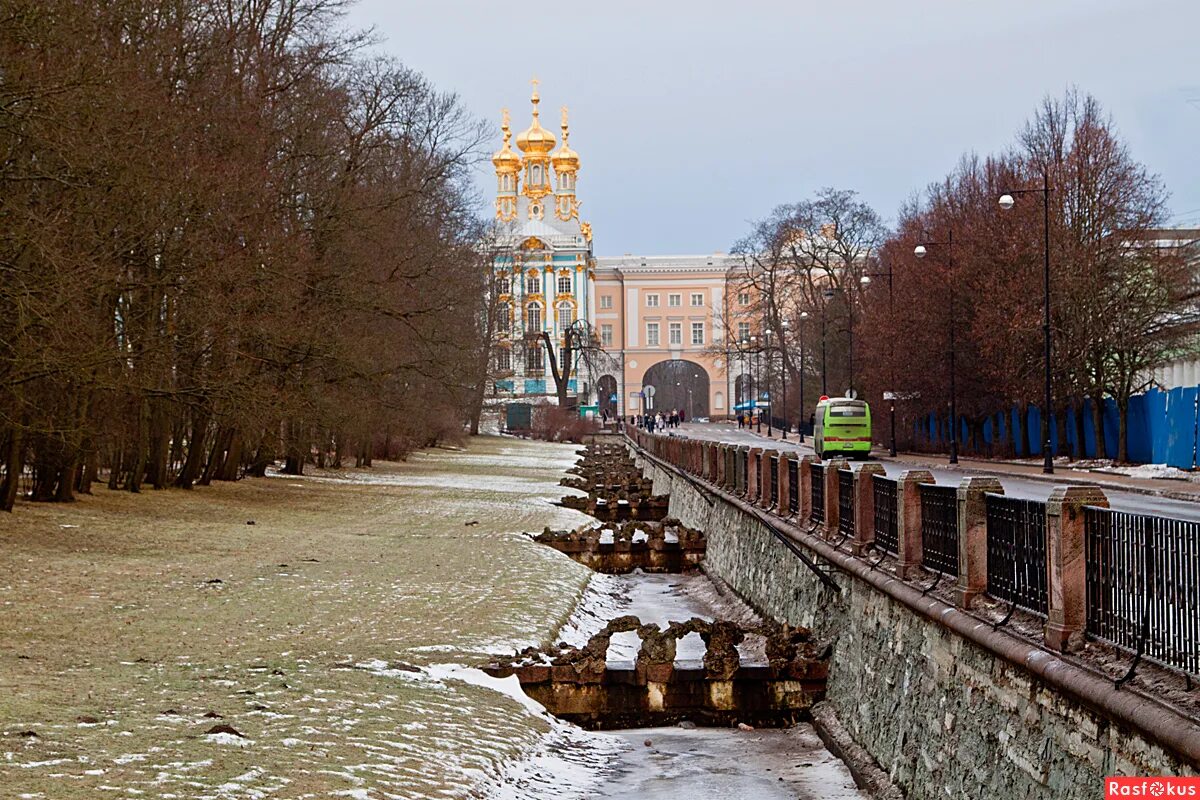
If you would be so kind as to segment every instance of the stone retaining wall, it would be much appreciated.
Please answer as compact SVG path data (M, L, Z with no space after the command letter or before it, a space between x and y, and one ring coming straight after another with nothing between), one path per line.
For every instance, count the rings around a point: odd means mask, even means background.
M1080 701L1060 693L1029 671L970 641L853 574L834 571L840 592L825 586L760 520L734 502L700 491L693 483L647 459L640 462L656 493L670 493L670 515L708 534L706 568L761 612L783 622L812 628L815 636L829 639L834 645L827 696L846 728L912 800L956 798L1032 798L1088 800L1103 796L1105 775L1199 775L1198 770L1140 733L1122 728Z

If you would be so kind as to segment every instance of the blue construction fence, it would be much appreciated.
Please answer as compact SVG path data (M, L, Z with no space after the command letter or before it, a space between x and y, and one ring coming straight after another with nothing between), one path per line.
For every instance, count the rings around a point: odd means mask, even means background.
M1183 469L1197 468L1198 402L1200 387L1180 387L1164 391L1156 389L1130 397L1128 415L1128 459L1136 463L1164 464ZM1036 406L1029 405L1024 421L1019 407L991 415L983 423L981 434L985 448L1010 451L1017 457L1033 457L1040 453L1041 410ZM1096 432L1090 399L1077 411L1082 415L1083 442L1079 441L1075 407L1067 410L1065 430L1066 436L1065 448L1060 445L1057 418L1050 419L1052 444L1056 455L1070 454L1074 459L1098 457ZM949 419L930 414L917 420L913 429L917 438L940 449L949 445ZM1119 417L1115 401L1107 397L1103 407L1102 428L1107 457L1112 458L1117 454ZM961 419L958 439L961 446L971 444L970 429L966 419Z

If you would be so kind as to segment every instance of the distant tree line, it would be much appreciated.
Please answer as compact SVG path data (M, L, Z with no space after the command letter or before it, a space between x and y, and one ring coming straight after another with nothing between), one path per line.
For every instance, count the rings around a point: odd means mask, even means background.
M11 509L23 479L34 500L68 500L97 481L132 491L261 475L277 459L288 473L301 473L306 462L363 464L431 442L478 413L480 363L486 363L486 266L468 173L484 132L453 95L441 93L414 71L368 53L366 36L344 29L341 4L327 0L115 0L96 4L63 0L1 0L0 5L0 508Z
M785 339L789 386L796 387L799 369L806 370L809 409L820 384L820 343L825 340L830 394L841 394L853 383L860 395L881 407L883 391L899 391L909 398L898 403L902 436L919 416L935 413L948 425L951 347L954 352L958 421L968 429L963 449L982 449L983 422L1012 406L1042 405L1043 365L1042 349L1044 210L1040 192L1019 195L1012 210L1002 211L997 201L1004 192L1049 186L1053 406L1060 448L1065 448L1067 409L1072 407L1081 442L1085 405L1098 416L1106 398L1113 398L1119 413L1118 452L1105 452L1103 437L1097 437L1101 456L1126 460L1129 397L1149 387L1153 370L1174 355L1195 349L1197 306L1195 254L1178 247L1157 247L1154 232L1165 223L1167 193L1160 179L1135 160L1095 98L1071 90L1059 99L1046 99L1020 133L1012 150L994 156L965 155L951 173L904 206L892 232L852 192L824 190L813 200L779 208L736 247L746 262L739 279L753 289L756 326L771 331L774 343ZM799 363L800 330L806 335L805 359ZM915 258L914 248L928 242L926 257Z

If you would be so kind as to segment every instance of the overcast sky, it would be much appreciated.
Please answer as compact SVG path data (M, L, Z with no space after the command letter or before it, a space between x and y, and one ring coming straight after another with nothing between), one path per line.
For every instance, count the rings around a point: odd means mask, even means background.
M498 149L500 108L511 108L515 132L529 126L529 78L539 77L544 124L557 132L559 106L570 106L572 146L582 157L578 189L582 218L592 221L598 255L704 253L725 250L774 205L806 198L823 185L855 189L890 222L905 198L946 174L964 151L987 153L1007 148L1043 96L1073 84L1099 97L1137 158L1162 177L1171 192L1172 224L1200 224L1200 0L970 0L734 2L497 2L360 0L348 19L354 27L375 27L381 49L428 76L439 88L456 91L471 110L495 124ZM489 164L480 165L480 187L490 205L494 181Z

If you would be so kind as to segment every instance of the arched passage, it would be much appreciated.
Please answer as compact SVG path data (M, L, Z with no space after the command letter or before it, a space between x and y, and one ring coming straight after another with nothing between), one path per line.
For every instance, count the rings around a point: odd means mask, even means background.
M616 416L618 395L619 390L616 378L608 373L599 378L597 384L598 396L598 403L601 413L607 411L609 418Z
M709 376L704 367L697 363L684 360L668 360L657 363L647 370L643 378L643 391L650 385L655 389L649 410L668 413L673 409L682 409L686 414L687 419L710 416L709 399Z

